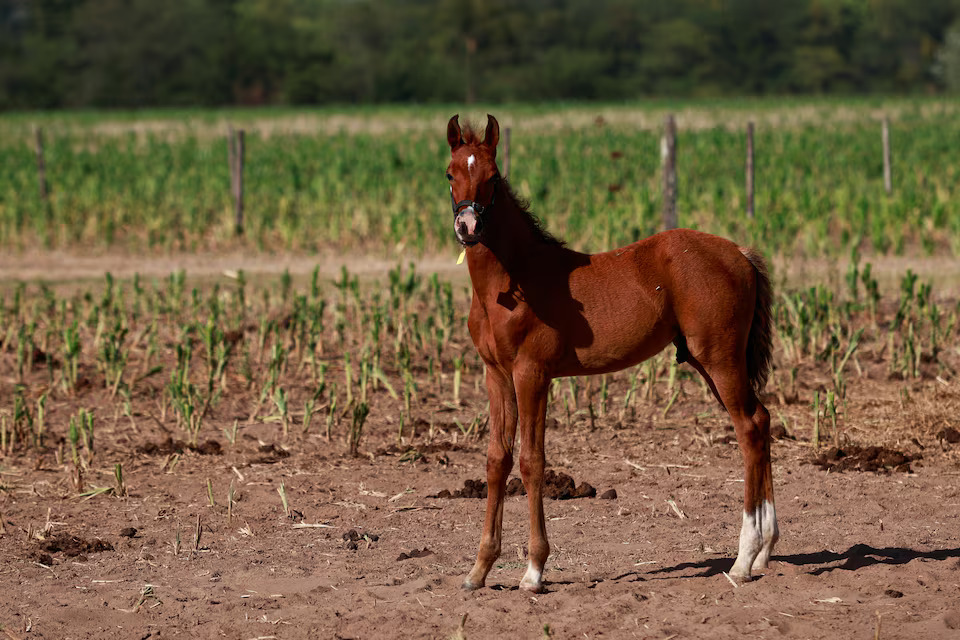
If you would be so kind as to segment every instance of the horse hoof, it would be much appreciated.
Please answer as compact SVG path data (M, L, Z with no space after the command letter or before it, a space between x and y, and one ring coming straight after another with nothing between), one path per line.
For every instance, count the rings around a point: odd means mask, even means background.
M749 574L745 575L738 574L732 573L726 574L730 581L732 581L736 586L740 586L748 583L752 581L753 577Z
M477 584L471 581L470 578L466 578L462 584L462 589L468 591L474 591L484 586L483 583Z
M545 590L544 586L542 582L531 582L521 581L520 588L530 592L539 594L544 592Z

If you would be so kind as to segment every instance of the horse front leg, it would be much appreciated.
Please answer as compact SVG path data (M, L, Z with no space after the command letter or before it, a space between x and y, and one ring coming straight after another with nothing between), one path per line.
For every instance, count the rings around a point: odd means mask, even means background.
M487 459L488 494L483 532L475 564L462 585L464 589L474 590L484 586L486 577L501 551L503 504L506 482L513 465L513 453L517 423L517 400L512 380L492 366L487 367L487 385L490 404L490 432Z
M547 537L542 499L542 488L545 465L545 417L548 393L548 380L538 371L521 371L513 376L518 399L520 438L521 442L520 467L521 475L528 497L530 525L528 552L528 568L520 583L521 588L537 593L543 591L543 571L550 549Z

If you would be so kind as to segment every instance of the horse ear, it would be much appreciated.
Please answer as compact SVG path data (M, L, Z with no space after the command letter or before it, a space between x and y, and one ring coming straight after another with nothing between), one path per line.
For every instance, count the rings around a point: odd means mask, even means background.
M495 151L497 145L499 140L499 125L495 117L489 114L488 115L488 120L485 133L485 144Z
M463 144L461 129L458 120L458 113L449 120L447 130L447 135L448 143L452 151Z

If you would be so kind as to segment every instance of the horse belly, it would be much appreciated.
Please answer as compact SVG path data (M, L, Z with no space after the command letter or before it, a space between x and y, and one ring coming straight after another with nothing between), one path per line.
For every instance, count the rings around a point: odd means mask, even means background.
M574 375L604 373L618 370L637 364L659 353L676 336L676 330L672 323L664 321L660 315L640 305L627 303L617 311L596 315L590 320L591 338L588 344L576 345L573 349L573 358L566 368L570 371L560 375Z

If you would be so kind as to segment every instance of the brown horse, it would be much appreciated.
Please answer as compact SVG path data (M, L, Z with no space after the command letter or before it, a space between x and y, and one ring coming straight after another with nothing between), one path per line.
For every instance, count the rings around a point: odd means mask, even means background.
M767 379L771 350L771 289L762 257L721 237L684 229L669 230L620 249L592 255L575 252L543 230L499 174L495 160L499 134L499 123L490 115L483 137L459 124L457 115L448 122L447 138L452 152L447 172L453 204L455 232L466 253L474 293L467 327L485 364L490 407L490 437L487 458L488 497L484 527L476 563L464 582L464 589L479 589L500 552L505 483L512 468L516 431L521 434L520 471L528 497L530 521L529 564L520 586L534 592L542 591L544 565L549 553L542 503L542 480L545 466L544 439L548 386L552 378L617 371L652 357L672 341L677 347L677 361L691 363L732 418L745 466L745 499L738 555L730 574L740 580L749 580L752 569L765 569L778 536L770 462L769 414L756 395Z

